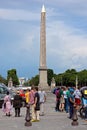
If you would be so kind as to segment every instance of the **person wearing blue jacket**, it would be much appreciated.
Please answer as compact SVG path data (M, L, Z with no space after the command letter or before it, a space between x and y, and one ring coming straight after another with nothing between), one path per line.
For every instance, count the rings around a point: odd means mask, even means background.
M68 91L70 91L69 100L69 118L72 119L74 106L75 104L75 98L73 94L74 93L74 89L73 88L69 88L71 89Z

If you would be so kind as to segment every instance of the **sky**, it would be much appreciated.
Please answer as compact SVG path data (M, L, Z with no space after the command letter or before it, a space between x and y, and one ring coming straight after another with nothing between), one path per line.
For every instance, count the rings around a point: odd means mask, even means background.
M47 68L53 70L55 74L63 73L68 69L75 69L78 71L80 71L84 69L87 69L87 0L0 0L0 75L6 78L7 76L7 71L12 69L16 69L18 77L32 78L33 77L38 74L39 74L39 66L40 60L39 62L40 54L40 29L41 11L43 4L44 4L46 11L46 54Z

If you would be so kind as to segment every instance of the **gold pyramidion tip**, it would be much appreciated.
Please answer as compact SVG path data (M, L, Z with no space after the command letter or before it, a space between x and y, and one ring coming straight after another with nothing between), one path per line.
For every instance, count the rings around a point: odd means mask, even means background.
M46 12L44 5L42 7L42 11L40 12Z

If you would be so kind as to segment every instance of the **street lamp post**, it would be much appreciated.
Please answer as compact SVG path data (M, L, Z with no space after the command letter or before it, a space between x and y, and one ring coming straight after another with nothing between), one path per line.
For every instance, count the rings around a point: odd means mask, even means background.
M71 124L73 126L77 126L78 124L78 123L77 119L78 121L77 112L76 106L74 106L73 111L73 115L72 120L73 120Z
M25 121L26 119L25 126L32 126L30 113L30 104L27 104L26 109L27 107L26 112L26 114Z
M78 87L78 77L76 75L76 90Z

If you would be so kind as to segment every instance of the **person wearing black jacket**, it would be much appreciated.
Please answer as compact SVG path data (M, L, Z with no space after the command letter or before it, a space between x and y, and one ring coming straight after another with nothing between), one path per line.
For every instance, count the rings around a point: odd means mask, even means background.
M18 90L16 94L14 97L13 107L15 108L15 117L20 117L20 109L22 106L22 96L21 98L20 94Z

